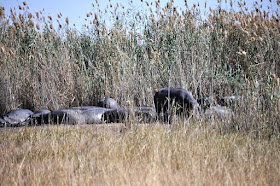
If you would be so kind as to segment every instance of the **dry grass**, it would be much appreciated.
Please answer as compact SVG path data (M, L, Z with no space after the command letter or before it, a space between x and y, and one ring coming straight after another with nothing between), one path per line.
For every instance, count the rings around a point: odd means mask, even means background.
M120 132L123 126L117 125L106 126L86 125L79 126L52 126L1 130L0 155L0 181L1 185L90 185L94 184L115 185L204 185L217 185L221 184L230 185L278 185L280 180L280 156L279 152L280 142L278 138L265 139L239 133L226 133L222 134L218 131L196 126L179 126L147 125L141 126L135 125L129 130Z

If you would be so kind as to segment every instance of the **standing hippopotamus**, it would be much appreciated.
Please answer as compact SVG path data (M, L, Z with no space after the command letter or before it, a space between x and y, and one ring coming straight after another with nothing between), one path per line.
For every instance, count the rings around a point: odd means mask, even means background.
M158 115L159 117L161 112L163 112L164 116L164 121L166 121L171 124L172 118L172 107L174 103L177 108L176 113L181 114L187 113L187 117L188 116L192 115L191 111L195 112L196 115L199 116L199 107L200 109L198 102L194 98L191 92L181 88L175 88L169 87L167 88L163 88L156 92L154 96L154 101L155 107Z
M6 126L23 126L27 124L28 124L29 120L30 120L30 116L34 114L33 113L31 110L25 109L14 109L16 110L12 110L3 116L3 119L1 121L2 124L4 122Z
M118 104L116 100L115 100L111 98L107 97L99 101L98 106L101 107L113 109L117 109L121 108Z

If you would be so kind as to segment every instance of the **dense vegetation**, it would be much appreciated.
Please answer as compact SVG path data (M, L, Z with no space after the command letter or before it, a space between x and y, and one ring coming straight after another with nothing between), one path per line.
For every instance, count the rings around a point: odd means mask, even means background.
M4 14L4 7L0 7L0 116L13 108L27 108L33 110L41 108L55 109L73 106L88 105L95 105L100 98L107 96L115 98L123 106L153 105L153 93L160 88L169 86L185 88L192 92L196 98L207 96L219 97L229 95L242 95L242 103L234 110L235 114L230 130L213 130L213 126L224 126L221 122L188 121L178 122L171 126L131 126L130 130L121 126L108 127L104 126L82 126L68 127L64 126L10 129L0 131L1 138L0 145L0 183L7 184L82 184L95 182L109 184L176 184L180 183L199 184L268 184L273 185L279 183L280 89L280 43L279 0L273 3L279 7L262 7L262 0L254 3L254 8L247 9L246 1L237 1L239 9L226 10L221 8L214 9L210 8L206 17L201 14L199 7L204 6L208 10L207 3L190 6L176 7L172 0L165 7L160 7L160 0L150 3L142 1L147 11L108 4L108 10L98 10L98 2L92 5L95 13L90 12L86 15L89 25L85 25L83 32L79 32L70 25L71 20L59 14L57 19L50 17L45 17L43 12L29 13L27 3L19 6L19 11L11 10L9 16ZM112 24L106 25L105 20L111 18ZM229 1L231 8L233 2Z

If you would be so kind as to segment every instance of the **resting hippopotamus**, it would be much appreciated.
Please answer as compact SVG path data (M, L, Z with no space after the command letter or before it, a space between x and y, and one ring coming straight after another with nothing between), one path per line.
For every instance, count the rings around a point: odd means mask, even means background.
M103 117L103 120L107 123L118 123L123 122L129 119L137 119L138 122L148 123L153 122L157 119L156 118L157 114L154 108L150 107L137 107L133 108L123 108L110 110L105 112L102 117Z
M134 114L137 118L139 122L150 123L150 122L154 122L156 120L157 114L156 110L152 107L143 106L141 107L135 107L133 110Z
M98 106L101 107L113 109L117 109L121 108L118 104L116 100L115 100L111 98L107 97L103 99L98 102Z
M83 106L79 107L75 107L68 109L62 109L52 112L51 117L54 123L65 124L94 124L109 123L113 122L115 123L124 121L123 117L126 112L124 112L124 109L110 109L101 107L91 106Z
M163 88L156 92L154 96L154 101L155 107L158 115L159 117L161 112L165 113L164 114L164 121L168 121L170 123L172 120L172 107L174 102L177 108L176 113L178 114L182 114L186 113L188 117L191 115L191 111L193 111L198 117L199 115L199 111L200 107L196 99L195 100L192 94L192 93L184 89L180 88L173 88L171 87L167 88ZM171 118L170 116L171 113Z
M131 112L130 109L121 108L119 109L110 109L103 113L102 116L102 120L107 123L120 123L126 121L128 119Z
M230 121L234 115L233 111L231 109L224 106L222 106L218 105L218 106L211 107L207 109L206 109L205 113L205 117L209 122L209 120L214 121L212 120L218 119L224 121Z
M83 109L82 115L84 116L86 124L99 124L104 123L115 122L115 124L118 120L118 113L115 111L118 111L118 109L111 109L100 107L95 107L90 109L84 110ZM115 117L112 116L110 121L106 119L109 118L109 115L114 115Z
M236 105L236 104L240 104L242 97L240 96L226 96L224 97L220 97L218 100L218 104L222 105L220 106L225 106L232 107Z
M82 113L83 111L83 110L65 109L61 109L51 112L51 118L53 123L56 124L68 124L72 125L79 124L86 124L85 119Z
M111 109L107 108L91 106L82 106L80 107L74 107L71 109L78 110L82 110L82 112L81 112L84 117L87 124L91 124L110 123L118 123L123 122L130 118L132 115L136 117L141 122L151 122L155 120L156 114L155 110L153 108L149 107L137 107L132 109L126 108Z
M77 107L73 107L70 109L77 110L93 110L101 108L102 107L92 106L81 106Z
M209 108L213 106L217 106L217 102L214 98L208 97L203 97L198 99L197 100L197 101L203 111L204 111Z
M0 118L0 127L4 127L6 122L5 121L4 119Z
M16 110L11 110L11 111L4 115L0 122L5 124L7 126L22 126L27 125L30 119L31 115L33 115L33 112L31 110L25 109L14 109Z
M42 109L37 111L31 116L31 120L29 124L32 125L36 125L47 124L51 121L50 120L51 111L46 109Z

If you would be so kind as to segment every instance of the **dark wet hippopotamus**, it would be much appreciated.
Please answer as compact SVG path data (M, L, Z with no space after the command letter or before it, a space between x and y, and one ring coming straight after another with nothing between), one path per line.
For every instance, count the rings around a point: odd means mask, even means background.
M210 97L204 97L197 99L197 101L203 111L204 111L209 108L215 106L217 106L218 105L216 100L214 98Z
M1 124L2 122L2 126L23 126L29 123L30 119L30 118L33 114L34 113L30 110L26 109L14 109L16 110L12 110L3 116L0 122Z
M116 100L115 100L111 98L107 97L103 99L98 102L98 106L101 107L112 109L119 109L121 108L118 104Z
M205 119L209 121L213 121L217 119L218 119L222 121L230 121L234 115L233 111L231 109L224 106L222 106L218 105L218 106L211 107L207 109L206 110L204 114L205 115Z
M199 111L200 107L197 101L193 96L192 93L184 89L180 88L175 88L169 87L171 88L163 88L156 92L154 96L154 101L155 107L158 115L159 117L161 112L165 113L164 114L164 121L166 121L171 122L172 118L169 118L173 111L172 112L172 107L175 106L177 107L176 112L176 113L181 115L182 114L186 113L188 117L193 114L190 112L192 111L197 115L195 116L199 116Z

